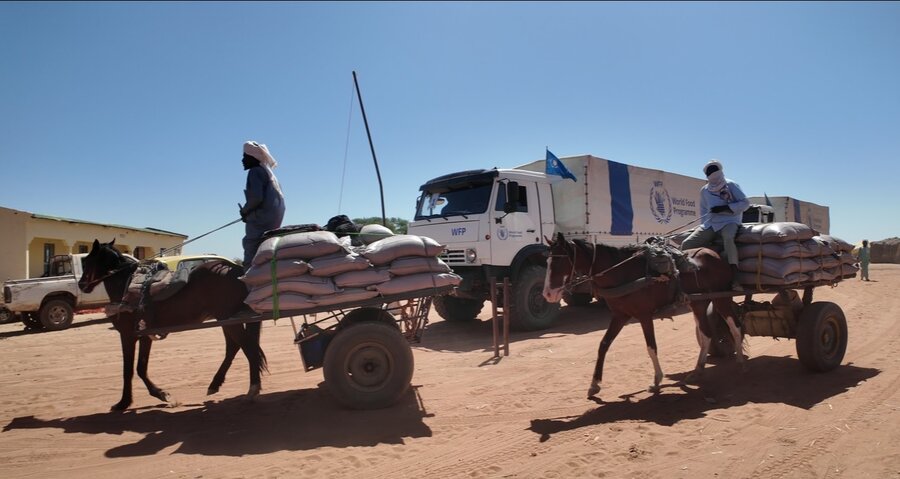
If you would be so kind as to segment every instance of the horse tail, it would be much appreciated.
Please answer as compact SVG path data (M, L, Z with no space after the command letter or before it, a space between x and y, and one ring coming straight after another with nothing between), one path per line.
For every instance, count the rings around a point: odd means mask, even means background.
M267 363L267 359L263 350L260 344L261 330L261 322L246 323L246 332L252 336L259 352L259 373L269 372Z

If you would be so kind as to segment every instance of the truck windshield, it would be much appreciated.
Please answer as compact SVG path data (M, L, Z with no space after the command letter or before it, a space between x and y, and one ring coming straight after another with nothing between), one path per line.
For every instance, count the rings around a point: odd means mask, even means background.
M475 185L467 185L466 187L433 192L429 191L423 191L422 196L419 196L415 220L419 220L435 218L445 218L451 216L478 214L486 212L488 208L493 182Z

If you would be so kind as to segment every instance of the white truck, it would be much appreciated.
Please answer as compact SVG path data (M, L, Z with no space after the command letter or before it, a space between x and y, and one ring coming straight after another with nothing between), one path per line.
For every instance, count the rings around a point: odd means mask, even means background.
M805 224L822 234L829 234L830 226L829 207L785 196L761 197L753 196L748 198L751 203L770 206L773 211L773 222L795 222Z
M447 246L441 258L463 278L455 296L435 297L435 309L445 320L462 321L475 319L490 296L490 278L509 278L511 283L510 320L520 331L550 328L560 310L558 304L548 304L542 296L546 267L546 239L561 231L567 238L582 238L591 242L618 245L640 242L651 236L669 233L699 220L699 192L705 180L662 171L632 166L587 155L559 159L578 181L545 174L545 161L537 161L511 169L472 170L453 173L432 179L421 186L414 219L408 226L409 234L428 236ZM565 296L568 304L588 304L592 299L588 289Z
M82 275L82 260L86 254L56 256L50 259L48 271L44 277L6 281L3 285L3 303L0 307L0 315L8 320L19 318L28 326L39 329L50 330L60 330L68 328L72 322L75 311L102 307L110 302L104 285L100 284L89 294L83 293L77 286L77 281Z

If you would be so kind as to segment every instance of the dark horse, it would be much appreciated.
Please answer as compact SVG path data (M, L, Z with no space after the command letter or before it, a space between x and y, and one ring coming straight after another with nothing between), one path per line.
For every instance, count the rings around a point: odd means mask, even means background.
M231 317L244 307L243 301L249 292L239 277L244 273L241 267L225 260L208 262L196 267L190 274L188 283L179 291L164 301L154 302L152 327L169 327L201 322L209 318L224 319ZM137 336L138 328L145 315L137 311L122 311L112 316L112 323L120 335L123 358L123 388L121 400L112 406L112 410L124 410L132 404L132 383L136 342L140 343L137 372L152 396L173 405L178 404L171 395L154 384L147 375L152 338L148 336ZM83 260L83 274L77 285L83 292L90 292L99 283L104 283L112 304L121 302L132 276L139 264L113 247L114 241L102 244L95 240L91 251ZM267 368L265 355L259 346L260 322L222 326L226 342L226 356L208 388L208 394L217 393L238 350L242 350L249 361L250 379L249 398L255 397L260 392L260 374Z
M543 294L547 302L559 302L564 289L579 276L591 280L592 294L598 298L604 298L612 314L612 320L599 346L598 356L588 395L592 397L599 393L605 356L612 342L631 317L640 322L655 373L651 390L657 391L663 376L657 356L657 348L652 321L656 312L678 301L679 288L669 276L648 277L648 247L639 245L616 247L601 244L593 245L580 240L569 241L559 232L555 241L548 240L549 252L548 265ZM729 265L713 250L700 248L687 251L689 260L694 266L690 272L683 272L678 275L681 292L688 294L727 291L731 286L731 271ZM712 301L717 312L726 320L733 338L738 362L745 368L741 335L736 323L731 297L690 301L697 329L697 338L701 349L695 370L689 377L693 379L702 374L710 344L711 332L705 318L707 306Z

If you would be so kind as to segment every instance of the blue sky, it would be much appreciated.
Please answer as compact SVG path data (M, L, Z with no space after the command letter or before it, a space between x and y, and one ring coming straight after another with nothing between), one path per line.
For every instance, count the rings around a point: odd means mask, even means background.
M62 3L4 3L0 3L0 156L3 168L0 206L62 217L164 229L195 237L235 219L246 176L240 165L242 143L250 138L267 144L280 165L276 170L288 200L285 224L324 223L333 215L381 216L378 185L350 74L356 69L381 171L387 215L412 219L419 184L430 178L462 169L510 167L543 158L545 145L559 157L583 154L699 177L701 166L712 157L722 160L727 175L751 195L789 196L831 207L831 233L852 242L900 236L897 207L900 149L900 3L710 3L432 3L234 3ZM213 252L240 258L243 225L235 225L186 246L187 253Z

